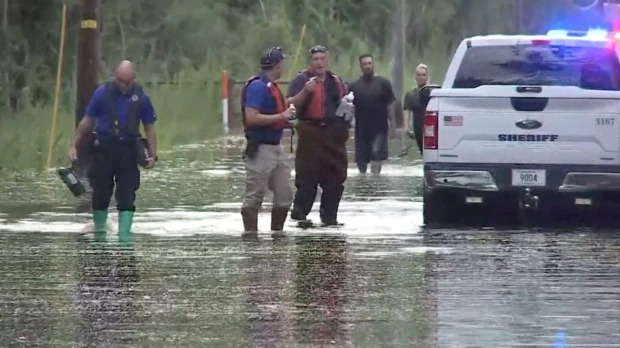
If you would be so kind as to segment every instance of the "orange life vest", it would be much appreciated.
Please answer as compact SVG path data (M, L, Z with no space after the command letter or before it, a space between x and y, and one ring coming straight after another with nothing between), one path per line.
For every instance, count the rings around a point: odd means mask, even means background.
M285 100L284 96L276 82L269 81L265 81L269 90L271 95L276 102L276 112L272 114L278 114L283 113L287 109ZM242 89L241 94L241 107L242 119L244 127L247 127L246 123L245 108L245 101L247 89L248 87L253 81L261 79L260 75L255 75L246 81ZM270 126L271 128L278 129L290 128L291 126L289 122L284 121L280 121ZM261 109L259 112L265 114Z
M303 111L304 118L310 120L320 120L326 118L326 104L330 96L326 95L325 86L328 79L332 78L334 83L338 89L338 101L344 97L346 92L346 89L340 77L330 72L328 72L325 80L321 83L316 83L316 88L312 94L311 98ZM311 75L308 70L301 71L303 72L309 80Z

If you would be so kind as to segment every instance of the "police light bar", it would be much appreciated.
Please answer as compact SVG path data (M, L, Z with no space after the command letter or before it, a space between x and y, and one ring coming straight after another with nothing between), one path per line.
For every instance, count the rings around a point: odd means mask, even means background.
M581 37L588 39L597 40L606 40L611 38L616 39L620 39L620 33L611 33L604 29L593 28L586 31L572 31L559 29L549 30L546 35L553 38Z

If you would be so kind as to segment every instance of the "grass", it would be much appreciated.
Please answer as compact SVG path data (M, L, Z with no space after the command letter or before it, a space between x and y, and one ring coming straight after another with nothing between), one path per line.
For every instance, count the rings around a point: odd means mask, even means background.
M158 118L157 126L159 150L168 150L176 145L192 143L210 139L222 134L220 80L221 72L215 69L189 70L168 78L168 85L154 79L145 83L145 89L153 101ZM52 117L52 105L25 105L20 108L18 113L12 118L0 117L0 172L14 172L30 170L40 172L45 169ZM67 164L67 152L73 133L74 114L73 109L75 90L64 91L52 151L52 167ZM338 61L332 61L333 70L345 79L353 79L360 74L356 54L340 55ZM406 62L405 81L405 91L413 85L414 70L419 61L424 61L424 56ZM390 77L390 61L376 56L375 69L378 74ZM427 60L436 64L434 71L443 71L448 61L448 56ZM241 85L236 84L230 100L236 111ZM288 66L292 76L306 65L305 59L298 59L295 66ZM256 71L249 71L232 74L238 80L242 80ZM359 47L354 51L365 52L365 47ZM438 82L440 77L434 75L434 82ZM286 72L284 80L290 75Z
M159 149L164 150L169 149L175 145L205 140L221 134L221 103L219 86L213 80L205 84L205 79L199 72L176 75L170 84L158 84L158 81L153 81L145 88L152 100L158 117L157 127ZM29 105L21 108L13 118L0 118L0 171L9 172L28 170L41 171L45 168L49 144L49 138L52 120L52 106ZM67 163L67 152L73 135L74 113L68 106L71 102L64 102L59 111L57 129L52 150L52 168ZM65 96L76 94L68 91Z

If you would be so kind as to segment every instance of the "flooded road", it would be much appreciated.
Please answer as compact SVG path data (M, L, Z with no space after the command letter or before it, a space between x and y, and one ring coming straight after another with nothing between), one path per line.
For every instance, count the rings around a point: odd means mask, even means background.
M338 229L302 230L287 221L289 238L272 239L269 234L269 205L259 218L260 239L247 241L239 237L242 227L239 214L244 173L240 158L240 139L200 146L183 148L167 154L158 170L143 174L133 243L120 245L114 232L103 241L79 234L90 216L76 210L75 201L54 175L35 188L25 179L2 184L0 195L0 347L35 346L264 347L553 347L612 347L620 347L620 244L616 231L516 229L423 230L422 226L422 162L414 156L390 159L381 175L358 175L351 165L339 219L346 225ZM318 221L318 203L310 217Z

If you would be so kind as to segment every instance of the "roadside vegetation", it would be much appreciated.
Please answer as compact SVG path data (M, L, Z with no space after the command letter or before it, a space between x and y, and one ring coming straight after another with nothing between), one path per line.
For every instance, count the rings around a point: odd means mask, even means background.
M333 1L243 0L143 0L135 1L105 0L100 28L102 32L101 81L109 76L117 62L126 58L136 62L140 81L146 84L146 91L153 99L159 118L158 128L161 148L165 150L175 145L205 140L222 133L221 115L220 80L222 69L228 69L236 80L243 80L256 71L258 57L262 50L273 45L281 46L291 53L286 80L307 63L305 52L310 45L323 44L331 49L333 70L346 79L354 79L359 72L357 57L366 52L374 53L377 73L390 77L391 47L396 1L354 0L333 5ZM44 168L47 155L52 113L62 1L2 0L0 4L0 100L0 171L39 170ZM413 85L413 68L422 61L430 66L432 80L439 82L457 44L466 36L493 33L541 32L550 21L567 16L569 6L558 0L524 1L523 16L517 16L519 2L510 0L405 0L403 31L405 35L405 91ZM75 104L78 31L80 15L76 0L67 0L68 10L66 42L58 128L53 149L53 166L64 163L73 128ZM305 29L300 56L295 57L304 24ZM238 105L236 94L229 102Z

